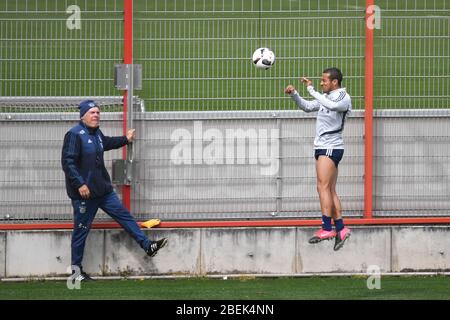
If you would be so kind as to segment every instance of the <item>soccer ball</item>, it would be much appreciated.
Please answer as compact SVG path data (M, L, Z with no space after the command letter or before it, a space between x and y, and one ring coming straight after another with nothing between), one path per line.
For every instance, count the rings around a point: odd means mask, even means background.
M271 68L275 61L275 55L273 51L268 48L259 48L253 52L252 60L254 64L257 68L265 69L266 70L270 68Z

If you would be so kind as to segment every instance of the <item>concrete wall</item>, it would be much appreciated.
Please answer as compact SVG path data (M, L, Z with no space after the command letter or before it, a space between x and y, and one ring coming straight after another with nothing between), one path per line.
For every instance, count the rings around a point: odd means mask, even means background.
M168 245L156 256L151 258L146 255L128 234L121 230L92 230L89 236L84 259L84 269L94 275L194 275L231 274L297 274L342 272L347 273L365 273L368 266L375 265L383 272L438 271L450 271L450 226L390 226L368 227L352 227L353 233L343 249L337 252L333 251L333 241L327 241L314 245L307 243L315 228L297 227L249 228L162 229L146 230L150 238L169 237ZM0 233L0 277L36 277L66 275L70 260L70 230L58 230L54 231L9 231Z

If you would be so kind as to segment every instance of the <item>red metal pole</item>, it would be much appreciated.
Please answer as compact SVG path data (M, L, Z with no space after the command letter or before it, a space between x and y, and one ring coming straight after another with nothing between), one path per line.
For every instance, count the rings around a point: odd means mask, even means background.
M124 0L124 64L133 64L133 0ZM124 206L129 210L131 210L131 187L128 185L123 185L122 188L122 197ZM128 108L128 90L124 90L123 101L124 106L123 113L123 134L126 134L127 130ZM122 147L123 155L123 159L126 160L127 158L127 149Z
M374 35L373 25L369 23L371 14L367 12L369 7L374 5L374 0L366 0L366 14L365 19L366 23L365 30L366 41L365 46L365 131L364 135L365 139L365 148L364 161L365 165L364 176L364 219L372 219L373 199L373 79Z

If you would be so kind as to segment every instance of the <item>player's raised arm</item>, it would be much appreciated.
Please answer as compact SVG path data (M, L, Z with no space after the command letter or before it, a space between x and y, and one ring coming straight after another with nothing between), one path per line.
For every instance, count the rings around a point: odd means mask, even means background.
M333 100L332 100L328 98L324 95L316 91L312 85L308 85L307 89L311 96L315 98L318 101L325 107L330 110L335 111L339 111L343 112L348 110L350 102L349 103L350 98L346 92L342 93L337 99Z
M297 106L302 110L306 112L309 112L318 111L320 107L320 104L316 101L308 101L304 99L299 95L297 91L293 85L289 85L285 88L284 92L290 95L292 99L296 102Z
M303 77L299 80L306 86L307 86L307 87L312 85L312 81L309 79L305 77Z

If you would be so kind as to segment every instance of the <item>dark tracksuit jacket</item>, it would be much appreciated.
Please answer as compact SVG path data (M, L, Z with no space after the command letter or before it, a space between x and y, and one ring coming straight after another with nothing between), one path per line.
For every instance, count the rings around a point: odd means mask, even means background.
M112 137L105 136L100 129L88 129L82 121L66 133L62 150L62 167L65 173L67 194L72 200L72 205L74 209L74 227L72 235L72 265L81 266L84 253L85 244L92 222L99 207L112 217L137 241L144 250L148 249L150 241L142 231L128 210L122 204L113 189L110 177L105 167L103 155L105 151L122 147L128 143L126 136ZM91 195L88 200L82 199L78 190L84 183L88 186Z
M73 200L80 200L82 199L78 191L79 187L86 184L91 192L91 199L99 198L113 191L111 179L104 163L104 151L119 148L128 144L127 136L111 137L105 136L99 128L91 129L87 128L84 123L80 121L81 122L66 133L62 150L62 167L65 174L66 188L68 196Z

